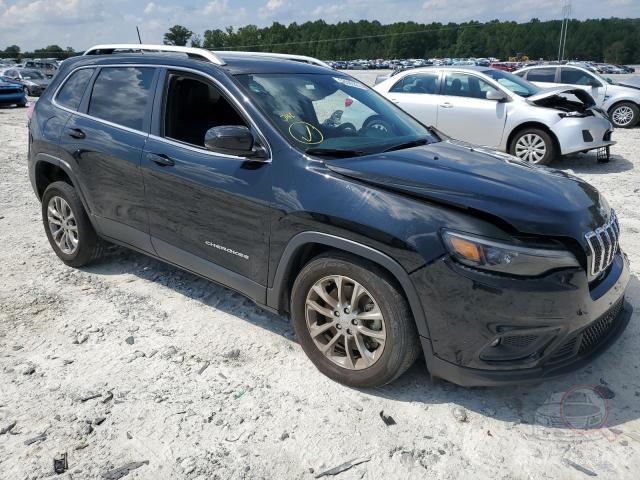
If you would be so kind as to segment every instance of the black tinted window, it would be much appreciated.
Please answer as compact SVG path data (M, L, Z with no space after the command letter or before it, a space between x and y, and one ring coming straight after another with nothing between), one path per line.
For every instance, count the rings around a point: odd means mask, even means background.
M592 76L585 72L581 70L572 68L561 68L561 83L571 84L576 85L589 85L595 80Z
M145 116L151 100L151 86L154 73L154 68L113 67L115 68L103 68L96 79L91 96L88 114L95 117L134 129L142 130Z
M534 69L529 71L527 77L527 81L532 81L554 83L555 81L556 68L542 68L540 69Z
M438 73L423 73L421 74L411 74L406 76L398 82L391 88L390 92L403 93L437 94L438 82Z
M59 104L71 109L77 110L81 101L84 92L93 73L94 69L81 69L74 72L67 80L58 94L56 100Z

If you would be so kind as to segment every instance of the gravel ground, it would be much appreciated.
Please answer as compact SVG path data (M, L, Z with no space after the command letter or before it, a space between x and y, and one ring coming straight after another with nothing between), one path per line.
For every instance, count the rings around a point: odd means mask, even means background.
M612 163L597 164L593 155L578 155L558 161L555 166L583 177L606 193L622 224L622 245L632 261L632 278L627 297L637 309L625 334L609 351L584 370L542 384L517 388L467 389L431 379L420 361L395 383L376 390L354 390L332 382L317 372L295 341L288 320L263 311L238 294L136 253L115 247L103 261L84 269L67 268L53 253L44 234L37 200L27 179L25 109L0 109L0 392L0 478L35 479L53 476L53 457L68 453L67 479L120 478L126 471L107 472L125 466L132 469L126 479L308 479L352 459L363 462L336 476L340 479L505 478L636 478L640 465L640 355L639 351L640 273L640 129L616 131ZM559 415L558 401L576 385L597 387L601 404L594 403L602 429L574 430L567 425L548 426L547 420ZM580 426L577 412L571 416L570 425ZM391 416L396 424L387 425L380 415Z

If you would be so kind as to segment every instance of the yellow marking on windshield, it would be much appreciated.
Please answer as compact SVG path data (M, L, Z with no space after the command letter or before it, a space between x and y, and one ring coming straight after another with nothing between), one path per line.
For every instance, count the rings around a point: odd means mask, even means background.
M289 132L290 136L301 143L310 144L320 144L324 139L322 132L316 127L306 122L299 121L291 124L289 128Z

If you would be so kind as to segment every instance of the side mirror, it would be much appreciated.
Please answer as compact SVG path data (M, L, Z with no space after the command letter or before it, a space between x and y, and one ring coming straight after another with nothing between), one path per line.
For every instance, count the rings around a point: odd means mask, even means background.
M246 126L232 125L227 125L210 128L205 134L204 145L208 150L219 153L229 155L262 159L266 158L266 153L263 147L254 148L254 138L252 133Z
M491 89L487 91L486 95L486 99L489 100L496 101L500 102L506 100L506 98L504 94L496 90L492 89Z
M603 86L600 81L595 80L593 80L589 82L589 85L594 88L598 88Z

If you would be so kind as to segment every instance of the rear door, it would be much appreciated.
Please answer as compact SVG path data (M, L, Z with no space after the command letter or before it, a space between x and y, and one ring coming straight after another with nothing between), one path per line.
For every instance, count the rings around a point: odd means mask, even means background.
M391 87L387 95L389 99L427 126L435 126L437 122L440 81L440 73L437 71L429 72L413 73L404 76Z
M162 258L263 301L267 276L272 189L272 169L270 160L262 161L212 152L204 147L204 134L212 127L227 125L244 125L251 129L257 142L267 144L238 104L221 84L210 77L180 70L164 71L158 89L151 137L145 147L142 163L153 246Z
M486 99L486 94L490 89L501 91L500 89L474 74L462 72L446 72L442 87L442 94L439 98L437 128L453 138L479 145L491 147L496 147L500 145L506 120L506 103Z
M140 166L142 151L147 140L157 72L153 66L104 66L96 69L88 90L77 112L73 112L62 133L61 144L73 163L73 169L79 178L95 224L104 235L109 236L146 251L152 251L149 236L148 219L144 201L144 186Z

